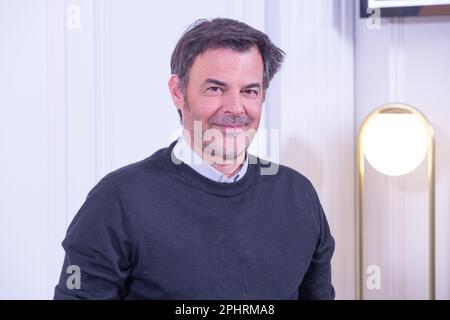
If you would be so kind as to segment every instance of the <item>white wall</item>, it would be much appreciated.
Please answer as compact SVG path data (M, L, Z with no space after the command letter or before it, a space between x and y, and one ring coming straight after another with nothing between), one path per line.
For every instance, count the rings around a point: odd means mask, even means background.
M206 0L157 2L140 0L126 1L112 0L74 0L68 1L46 0L28 0L16 1L0 0L0 155L0 198L0 298L51 298L60 273L64 253L61 246L68 225L95 183L108 172L123 165L145 158L161 147L167 146L179 124L178 116L172 103L167 88L170 54L177 40L188 25L200 18L210 18L221 16L237 18L264 29L264 5L257 1L222 0L212 3ZM79 25L75 12L73 5L80 11Z
M435 129L437 165L436 179L437 283L437 299L450 299L449 257L450 247L449 229L450 185L449 167L450 159L450 63L450 53L450 17L411 17L382 19L380 29L368 29L365 19L356 19L355 31L356 124L358 128L364 117L377 107L388 102L403 102L415 106L426 115ZM404 177L392 178L382 177L369 167L366 180L365 231L366 267L373 264L381 267L382 283L381 290L365 290L365 297L373 299L383 298L392 299L426 299L428 294L428 283L427 218L428 210L426 168L425 162L417 171Z
M10 6L4 0L0 4L0 104L1 108L0 127L0 192L1 196L0 207L0 250L1 254L0 297L28 296L30 289L45 297L48 285L48 268L49 250L48 246L49 210L49 154L49 130L48 123L50 115L47 105L47 55L43 43L46 43L46 29L45 8L42 3L30 1L26 6L15 5Z

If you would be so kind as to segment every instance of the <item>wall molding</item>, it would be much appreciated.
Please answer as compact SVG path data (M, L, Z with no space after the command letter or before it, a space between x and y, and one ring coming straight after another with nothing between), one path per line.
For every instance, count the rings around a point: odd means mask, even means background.
M110 171L113 162L111 148L111 86L110 82L111 76L111 1L107 0L99 0L92 2L93 10L93 20L94 47L93 56L95 69L94 70L94 78L95 134L95 180L97 181Z
M67 139L67 100L66 91L67 87L66 70L66 17L65 12L66 7L64 2L45 0L45 9L46 25L44 29L46 34L46 73L47 99L46 103L47 111L47 153L48 161L47 170L48 174L47 183L47 233L47 261L58 262L47 264L47 275L48 283L56 284L62 266L63 252L61 245L69 221L67 220L68 212L67 200L68 196L68 185L67 172L68 168ZM48 298L53 298L53 287L49 286L47 293Z

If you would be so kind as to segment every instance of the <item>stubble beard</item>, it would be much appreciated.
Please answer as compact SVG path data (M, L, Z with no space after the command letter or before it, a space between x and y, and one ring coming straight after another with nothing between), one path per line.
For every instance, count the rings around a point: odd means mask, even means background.
M193 127L193 142L191 137L192 133L188 131L190 130L184 129L184 136L197 154L201 154L206 161L220 165L226 165L241 164L245 157L246 152L250 145L256 133L256 129L244 129L222 131L209 124L207 129L203 131L203 124L201 120L194 120ZM191 110L186 96L185 98L186 102L184 106L185 113Z

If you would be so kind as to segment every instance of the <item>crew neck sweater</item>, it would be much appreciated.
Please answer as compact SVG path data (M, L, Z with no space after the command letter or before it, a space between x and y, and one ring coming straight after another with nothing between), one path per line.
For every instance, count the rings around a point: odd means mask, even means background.
M317 194L309 180L294 170L278 164L275 174L266 174L264 170L274 165L249 154L249 165L246 173L239 181L231 183L216 182L201 175L186 164L173 162L175 141L170 146L159 150L148 158L109 173L92 189L71 223L62 244L66 254L59 282L55 289L54 299L110 299L257 300L334 299L330 262L334 249L334 241Z

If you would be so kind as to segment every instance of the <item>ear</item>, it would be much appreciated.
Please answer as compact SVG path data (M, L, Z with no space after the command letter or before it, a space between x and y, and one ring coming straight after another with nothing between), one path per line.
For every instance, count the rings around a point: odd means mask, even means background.
M173 101L178 110L182 112L184 104L184 96L181 87L181 82L180 78L176 75L172 75L169 80L168 83L170 93Z

